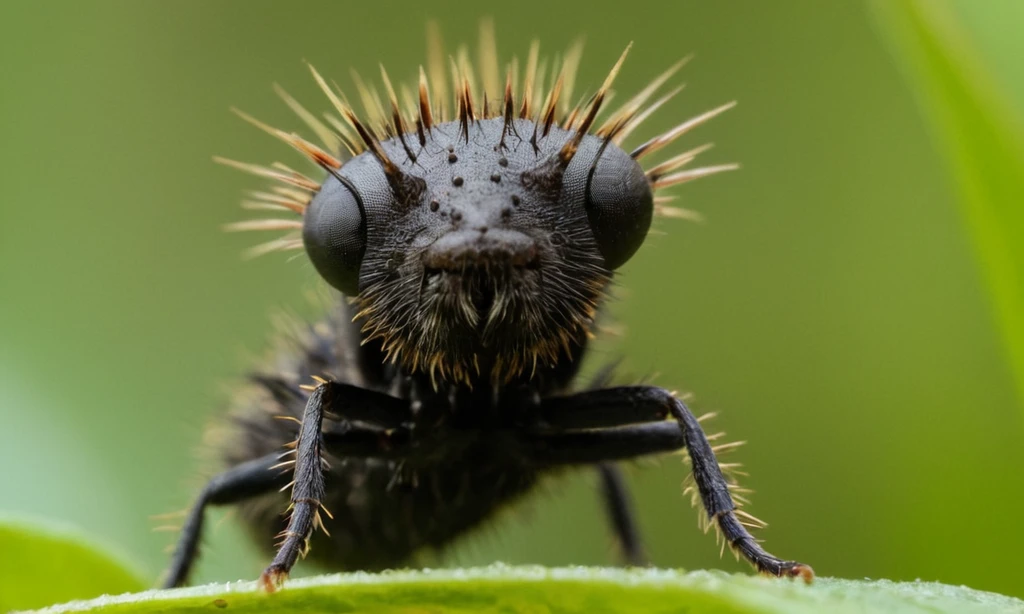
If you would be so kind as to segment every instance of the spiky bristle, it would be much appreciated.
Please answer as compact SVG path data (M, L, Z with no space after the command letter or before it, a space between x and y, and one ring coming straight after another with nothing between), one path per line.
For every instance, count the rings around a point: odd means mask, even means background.
M521 71L519 59L514 57L504 66L504 86L492 21L481 21L477 65L462 46L453 57L446 54L437 23L428 23L426 65L419 67L415 85L395 87L382 65L380 69L384 95L353 71L352 80L364 113L358 114L340 88L309 65L312 77L329 101L333 110L318 117L277 85L274 90L316 137L318 145L294 133L276 129L243 112L234 111L245 120L297 150L316 166L333 173L352 157L370 151L390 176L398 176L397 166L381 148L381 140L399 138L406 154L413 162L430 132L439 124L458 120L461 132L468 137L471 122L497 117L505 118L505 134L513 132L516 117L533 121L536 127L532 139L545 138L553 125L575 132L559 153L564 162L572 158L583 137L590 132L620 146L639 126L682 89L682 85L654 98L687 62L690 56L676 62L613 111L607 111L612 85L628 54L628 45L594 94L573 100L578 69L582 54L582 41L578 41L550 64L541 57L539 42L532 42ZM216 157L219 163L277 182L270 190L249 193L253 197L242 204L246 209L293 213L302 216L321 182L278 163L268 167ZM685 169L711 145L700 146L668 158L646 170L654 191L738 167L730 164ZM248 256L303 247L297 232L302 223L276 219L260 219L227 225L228 230L288 230L292 233L248 250ZM630 155L639 160L657 152L736 104L731 102L689 119L634 148ZM668 196L657 195L654 214L662 217L701 220L696 212L664 205Z
M718 467L726 481L726 485L735 507L724 514L732 514L741 525L750 531L767 528L768 524L745 510L750 504L749 496L753 491L740 485L738 479L749 475L742 470L743 464L735 462L717 462ZM690 497L691 504L698 512L698 528L705 533L713 529L716 535L716 542L720 547L720 556L724 554L727 546L739 560L740 554L735 545L726 543L719 523L720 517L710 517L704 507L692 469L683 480L683 494ZM712 450L717 455L727 454L745 444L742 440L713 446ZM725 438L725 432L718 432L706 436L707 440L713 441ZM696 419L702 423L714 418L716 412L709 412ZM684 455L684 462L688 465L692 465L689 455Z

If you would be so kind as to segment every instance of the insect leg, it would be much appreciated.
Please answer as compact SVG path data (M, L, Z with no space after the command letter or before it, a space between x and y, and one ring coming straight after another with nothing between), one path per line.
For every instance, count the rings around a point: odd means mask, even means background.
M205 510L208 505L220 505L236 503L249 498L272 492L288 483L287 473L273 467L280 462L280 456L275 453L235 466L216 476L207 483L191 509L181 533L164 582L165 589L184 585L195 561L198 557L198 547L201 536Z
M260 583L266 591L272 592L282 585L300 554L305 552L308 547L308 539L319 520L319 509L325 493L321 446L321 429L325 409L337 387L329 382L325 382L312 391L307 401L296 444L294 474L291 498L291 514L277 553L271 563L261 574Z
M408 414L399 406L405 402L396 398L345 384L322 382L310 395L305 408L296 444L294 472L291 499L291 514L276 556L261 575L260 582L265 591L272 592L281 586L299 557L308 550L310 536L315 528L322 525L320 509L325 493L323 449L342 457L361 457L378 456L389 449L391 443L406 439L409 430L400 424ZM345 423L346 427L337 431L322 432L322 423L327 412ZM386 430L356 427L347 422L351 418L369 422ZM373 412L374 403L381 408L380 412Z
M669 415L670 409L663 401L665 392L660 389L648 386L626 386L596 390L591 390L568 396L546 398L541 402L540 415L546 426L562 429L589 429L615 427L633 424L662 421Z
M326 399L326 418L358 421L381 429L393 429L401 427L412 419L412 412L408 401L379 392L344 383L330 382L323 385L331 387L330 399Z
M411 407L407 401L380 392L341 382L329 382L332 389L331 401L338 406L334 407L329 405L325 407L325 418L362 422L375 427L389 429L398 427L412 419ZM284 406L288 406L297 401L301 402L303 395L301 388L281 378L270 375L256 375L251 378L273 396L277 402Z
M634 566L643 566L647 564L627 487L620 469L612 463L602 463L597 467L601 480L601 492L606 511L619 545L625 563Z
M541 434L531 434L526 437L531 461L545 465L583 465L634 459L640 456L677 451L685 447L685 437L676 423L667 421L632 425L613 428L558 432Z
M578 395L553 400L546 409L549 416L570 416L559 423L570 428L596 429L527 436L534 446L534 459L542 463L569 464L597 463L686 448L691 461L694 481L707 518L714 523L729 545L761 572L777 576L798 576L809 582L814 576L809 566L793 561L784 561L766 552L747 530L740 518L748 516L738 511L711 445L697 420L687 406L668 391L657 387L642 386L585 392ZM630 414L641 417L666 413L675 420L608 428L590 426L595 420L586 416L585 406L590 403L604 425L624 424Z
M372 458L397 460L405 456L406 448L411 432L408 428L403 427L395 429L384 430L370 429L352 429L339 432L332 431L323 433L323 447L326 452L338 458Z

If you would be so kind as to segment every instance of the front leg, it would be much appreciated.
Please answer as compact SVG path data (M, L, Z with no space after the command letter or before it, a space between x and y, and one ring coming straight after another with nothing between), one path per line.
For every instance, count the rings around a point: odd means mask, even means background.
M296 445L294 471L291 499L291 514L276 556L260 576L260 584L268 592L273 592L283 584L300 554L304 554L308 548L308 540L315 526L322 523L318 512L325 493L321 446L321 430L325 406L330 404L335 390L331 383L325 381L312 391L305 408Z
M689 408L667 390L649 386L636 386L584 392L577 395L546 400L542 406L545 421L569 432L534 433L527 436L534 460L541 464L581 464L617 460L687 448L691 462L694 482L707 519L714 524L731 548L746 559L760 572L776 576L800 577L810 583L814 571L807 565L778 558L764 550L746 528L745 522L756 526L756 519L738 510L709 440ZM673 420L669 422L662 420L669 415Z
M281 587L300 555L304 555L309 547L309 539L314 529L323 526L320 510L325 493L323 447L326 439L321 427L326 412L343 420L364 420L381 430L351 427L327 437L327 445L336 456L361 457L377 456L391 451L385 444L405 433L404 422L411 414L405 401L379 393L344 384L318 380L319 384L310 394L304 411L296 444L289 522L282 535L283 539L273 560L260 576L260 585L270 593Z

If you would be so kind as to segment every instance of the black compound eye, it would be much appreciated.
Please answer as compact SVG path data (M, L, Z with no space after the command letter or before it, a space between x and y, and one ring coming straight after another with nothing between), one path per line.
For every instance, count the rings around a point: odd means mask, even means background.
M326 281L346 295L355 296L358 292L359 272L366 246L366 223L363 206L353 188L334 178L328 178L321 189L312 200L304 216L303 239L306 251L315 268Z
M653 213L653 194L649 183L640 165L624 151L612 145L607 145L588 177L586 207L588 218L607 268L613 270L624 264L637 251L644 240L651 224Z

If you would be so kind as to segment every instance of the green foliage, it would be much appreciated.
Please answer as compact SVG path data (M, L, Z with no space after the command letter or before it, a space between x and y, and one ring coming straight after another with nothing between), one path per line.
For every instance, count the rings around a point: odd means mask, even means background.
M87 599L102 595L141 590L146 585L108 553L96 545L71 532L62 529L14 521L7 521L0 525L0 612L40 607L74 599Z
M1024 408L1024 240L1024 133L1017 117L989 79L989 75L959 26L950 6L942 1L906 1L874 0L873 5L876 14L919 94L918 101L929 116L935 135L943 148L959 187L962 205L1013 367L1019 395Z
M485 613L495 612L566 613L642 612L648 614L699 612L707 614L774 613L918 612L970 614L974 612L1001 613L1024 612L1024 602L999 595L933 583L904 583L819 579L813 585L717 572L689 572L581 568L497 567L444 571L333 575L292 581L284 590L269 596L256 591L255 582L220 584L170 591L154 591L117 597L109 597L52 608L47 612L178 612L225 609L235 612L357 612L389 614L418 612Z

